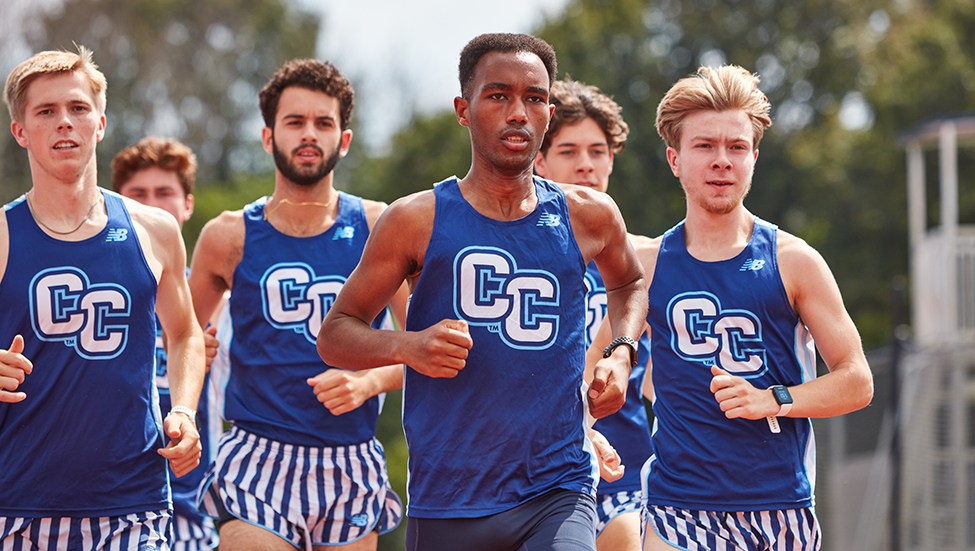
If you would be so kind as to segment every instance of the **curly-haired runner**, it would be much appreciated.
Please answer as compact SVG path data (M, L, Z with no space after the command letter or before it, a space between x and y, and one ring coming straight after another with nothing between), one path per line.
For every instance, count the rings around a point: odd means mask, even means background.
M534 164L536 173L553 181L584 186L605 193L608 188L615 155L623 151L629 130L622 116L622 107L595 87L567 78L553 85L551 101L555 108L550 126ZM645 331L639 340L638 361L631 371L625 404L618 412L597 421L594 426L615 448L627 469L620 480L599 483L596 499L597 504L596 543L599 551L638 551L640 547L640 529L639 514L641 503L639 468L651 454L650 429L643 398L649 354L649 340ZM587 297L586 325L587 345L591 344L599 329L606 311L606 290L598 269L591 261L586 269ZM630 242L638 249L650 240L646 237L629 234ZM603 348L590 349L589 357L599 359Z
M321 363L315 344L321 320L359 261L365 241L386 205L340 192L333 187L334 166L348 152L352 136L349 125L353 104L352 84L330 62L296 59L279 69L258 96L266 125L261 135L265 151L273 156L276 165L274 193L235 211L224 212L206 225L195 248L190 278L197 315L202 323L211 317L224 291L228 289L233 335L229 348L230 374L225 391L224 417L235 425L220 441L217 458L203 487L203 510L220 518L221 549L376 549L379 534L393 529L402 517L402 505L389 485L383 449L375 435L383 392L402 386L401 364L356 374ZM387 300L402 326L406 302L405 291Z

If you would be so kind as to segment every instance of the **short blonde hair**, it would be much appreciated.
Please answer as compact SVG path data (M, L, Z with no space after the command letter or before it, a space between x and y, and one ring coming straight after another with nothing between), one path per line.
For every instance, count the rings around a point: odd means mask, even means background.
M107 81L92 60L92 52L83 46L78 46L78 53L63 51L44 51L36 54L16 67L7 78L4 97L11 119L19 121L23 120L27 100L26 96L29 84L41 76L79 71L87 80L95 97L95 108L99 114L105 114Z
M744 111L751 121L753 129L753 147L757 148L766 128L772 125L770 114L770 103L765 95L758 87L759 77L739 66L728 65L717 68L700 67L695 74L684 78L675 83L665 95L658 106L655 127L667 146L679 150L682 126L683 121L689 113L702 110L720 111L739 110Z

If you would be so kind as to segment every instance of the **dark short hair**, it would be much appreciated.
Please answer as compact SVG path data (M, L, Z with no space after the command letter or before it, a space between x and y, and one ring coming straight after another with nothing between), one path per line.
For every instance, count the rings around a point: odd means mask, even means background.
M577 123L589 117L600 127L606 138L610 150L615 154L623 151L628 134L629 129L621 114L622 109L611 97L604 94L597 87L572 80L567 76L564 80L556 82L552 87L550 102L556 106L540 150L544 156L552 143L553 139L564 126Z
M259 93L260 110L266 126L273 129L280 97L285 89L291 87L299 87L324 93L339 100L340 106L340 128L345 131L349 126L354 105L354 91L349 80L331 62L312 59L297 59L289 62L279 69Z
M188 146L174 139L151 136L145 138L121 151L116 155L111 164L112 172L112 189L117 192L130 180L133 175L141 170L154 167L175 173L180 183L185 195L189 196L193 192L197 167L196 156Z
M474 68L483 56L492 52L525 52L532 53L538 56L545 66L548 73L550 87L554 83L557 73L557 63L555 51L546 41L530 35L507 33L481 34L472 40L465 46L460 55L459 70L459 78L462 97L467 100L471 99L471 87L474 77Z

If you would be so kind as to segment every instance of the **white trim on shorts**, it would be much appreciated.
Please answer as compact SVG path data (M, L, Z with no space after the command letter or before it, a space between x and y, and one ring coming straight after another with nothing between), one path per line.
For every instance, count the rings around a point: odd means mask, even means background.
M383 534L395 528L402 518L403 508L399 498L389 485L382 446L377 439L342 447L310 447L287 444L260 437L237 427L233 427L220 438L216 461L206 473L199 497L201 511L212 517L218 518L217 500L233 516L278 535L299 549L309 549L314 545L350 544L375 530Z
M622 514L630 512L640 512L642 504L642 492L638 490L633 491L622 491L609 494L597 495L596 511L597 515L596 530L597 538L610 521Z
M644 504L641 516L641 538L645 538L647 523L651 525L661 540L681 550L690 551L818 551L821 544L821 533L819 524L812 507L805 508L767 511L721 512L701 511L648 505Z
M122 516L90 518L52 517L43 518L0 517L0 550L36 549L40 551L71 549L77 551L93 551L110 548L114 550L139 551L160 551L169 550L168 537L171 527L171 517L167 510L136 513Z

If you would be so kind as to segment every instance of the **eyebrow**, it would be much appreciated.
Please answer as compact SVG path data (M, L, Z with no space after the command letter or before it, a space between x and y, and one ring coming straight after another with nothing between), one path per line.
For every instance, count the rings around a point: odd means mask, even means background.
M76 98L67 100L66 103L70 105L76 105L81 104L87 106L92 106L91 102L87 101L86 99L80 98ZM32 109L37 109L48 108L56 106L61 102L55 101L38 104L33 106Z
M291 113L282 116L282 119L302 119L309 118L306 115L297 113ZM309 117L316 120L326 120L335 121L336 119L331 115L324 115L322 116L315 116Z
M605 140L600 141L591 142L587 145L574 142L558 142L553 144L554 147L583 147L604 146L608 146L608 142Z
M718 141L722 139L722 138L714 136L699 135L688 138L692 141ZM748 142L749 138L746 136L735 138L731 138L727 141L736 142Z
M483 87L484 90L510 90L514 87L511 84L502 82L488 82Z

